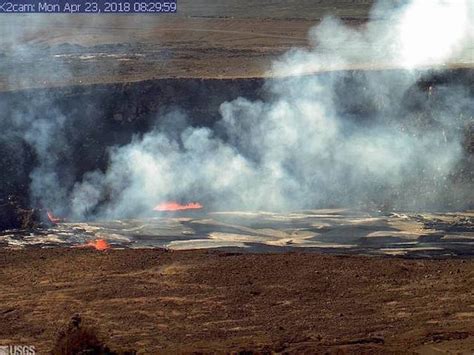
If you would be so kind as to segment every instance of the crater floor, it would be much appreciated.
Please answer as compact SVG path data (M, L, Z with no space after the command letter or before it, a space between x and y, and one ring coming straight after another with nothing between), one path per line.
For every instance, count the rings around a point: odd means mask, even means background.
M81 222L65 222L48 229L28 233L17 231L6 231L0 237L0 243L6 248L13 249L29 247L82 247L100 239L106 240L112 248L140 249L145 248L165 248L175 250L208 249L222 248L239 250L243 252L260 252L315 251L327 253L375 255L395 255L411 257L437 257L474 256L474 212L444 213L372 213L353 210L335 209L331 210L312 210L289 213L249 212L197 212L168 214L158 213L156 217L140 219L118 220L85 223Z

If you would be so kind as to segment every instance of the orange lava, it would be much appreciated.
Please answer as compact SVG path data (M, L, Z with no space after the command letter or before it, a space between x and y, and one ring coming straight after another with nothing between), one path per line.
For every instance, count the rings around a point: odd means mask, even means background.
M199 203L195 202L186 204L184 205L177 202L172 201L170 202L165 202L158 205L152 210L161 212L168 211L177 211L190 210L201 209L204 207Z
M110 249L110 246L106 240L102 239L97 239L99 240L90 241L84 246L87 247L92 247L99 251L104 251Z
M47 215L49 220L51 223L56 224L61 223L63 220L62 219L57 217L52 214L52 212L48 211L47 210Z

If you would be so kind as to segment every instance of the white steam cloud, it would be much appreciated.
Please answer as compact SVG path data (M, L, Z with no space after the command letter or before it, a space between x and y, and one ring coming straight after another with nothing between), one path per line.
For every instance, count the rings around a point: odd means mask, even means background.
M266 101L251 101L241 97L220 107L221 118L213 128L191 127L185 112L175 111L159 118L155 129L142 136L136 136L130 144L111 149L108 170L88 172L72 189L62 188L56 171L57 159L49 149L52 138L60 136L62 118L54 119L54 123L37 122L27 128L26 141L32 145L41 163L31 176L32 197L51 208L68 209L74 218L97 217L101 218L134 217L148 214L157 203L169 200L198 201L211 209L285 210L335 206L406 209L436 208L463 208L474 199L472 181L459 183L455 175L466 154L462 146L464 128L472 113L472 95L467 87L440 85L435 92L418 88L417 84L424 74L417 69L425 67L438 68L463 62L473 43L474 4L469 0L413 0L397 5L380 2L372 9L371 21L357 29L348 27L331 16L309 32L311 49L294 49L272 64L271 78L265 83ZM388 69L381 71L336 71L341 68L378 68Z
M221 120L216 125L221 135L208 128L186 128L176 131L173 122L186 120L185 114L178 112L171 113L151 132L112 152L108 171L91 173L75 186L72 196L74 216L82 217L92 210L105 217L134 216L148 212L158 202L171 199L198 200L215 209L258 209L275 210L333 206L383 206L393 208L435 208L460 207L473 197L467 186L456 186L451 180L453 171L463 157L462 140L463 112L472 103L468 93L461 88L441 88L435 103L428 92L410 92L421 75L415 68L427 66L441 66L456 61L473 39L470 25L474 20L471 1L417 0L395 7L380 2L372 11L372 20L362 29L349 28L334 18L328 18L310 32L313 49L300 49L289 52L273 66L272 75L281 79L267 81L266 88L272 99L254 102L242 98L221 104ZM329 75L303 75L313 72L375 64L404 70L378 72L336 73ZM425 107L421 111L410 113L406 105L412 95L418 95ZM343 90L346 96L337 98L337 87L344 84L346 75L360 84ZM340 105L362 105L366 113L355 116L341 109ZM353 97L364 98L363 102L350 103ZM97 209L99 201L109 200Z

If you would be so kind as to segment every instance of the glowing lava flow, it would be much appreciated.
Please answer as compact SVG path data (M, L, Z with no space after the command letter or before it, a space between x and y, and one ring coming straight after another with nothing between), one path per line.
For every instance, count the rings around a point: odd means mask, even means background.
M196 202L183 205L173 201L169 202L165 202L158 205L153 209L154 211L165 212L177 211L190 210L202 209L203 207L201 204Z
M47 215L49 220L51 223L56 224L61 223L63 220L62 219L57 217L52 214L52 212L48 211L47 210Z
M110 246L106 240L102 239L97 239L99 240L90 241L83 247L92 247L99 251L104 251L110 249Z

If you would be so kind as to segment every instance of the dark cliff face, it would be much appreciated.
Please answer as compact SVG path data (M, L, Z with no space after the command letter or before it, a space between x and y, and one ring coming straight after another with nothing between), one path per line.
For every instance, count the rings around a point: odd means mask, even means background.
M70 180L71 184L86 172L98 169L105 169L107 165L108 151L113 146L127 144L134 136L147 132L158 122L160 116L170 111L179 109L187 114L193 126L211 126L219 117L219 107L221 103L243 96L253 99L260 98L263 79L209 80L190 79L176 80L169 79L126 84L84 86L0 93L1 122L2 136L0 140L0 200L6 200L9 195L14 195L20 198L24 205L28 205L28 194L31 170L37 165L37 155L23 136L33 122L43 120L57 122L56 117L60 117L61 126L57 142L50 142L50 147L56 145L56 149L51 149L51 158L57 161L61 178ZM65 149L57 147L66 145Z
M34 167L38 165L38 152L31 148L30 141L36 137L24 138L23 133L38 120L50 120L59 125L57 141L48 142L42 155L54 159L59 177L72 186L85 172L108 167L108 150L113 146L126 144L132 140L134 135L140 135L150 130L165 113L178 109L186 113L191 125L212 127L220 117L219 108L222 103L242 96L250 100L265 99L264 79L207 80L203 79L168 79L125 84L99 85L0 93L0 109L2 136L0 140L0 200L5 200L11 195L16 195L24 206L29 206L29 192L30 175ZM363 91L352 90L364 80L360 71L337 73L335 96L338 110L355 120L370 120L376 108L371 97L365 97ZM448 83L470 88L470 95L474 98L474 71L459 69L440 74L425 74L412 92L428 92L431 88ZM406 93L407 107L413 110L424 110L415 94ZM466 127L466 152L473 149L473 127ZM467 154L467 167L462 170L471 175L472 157ZM349 97L346 93L350 90L359 94ZM474 107L469 114L474 116ZM327 73L321 76L335 75Z

